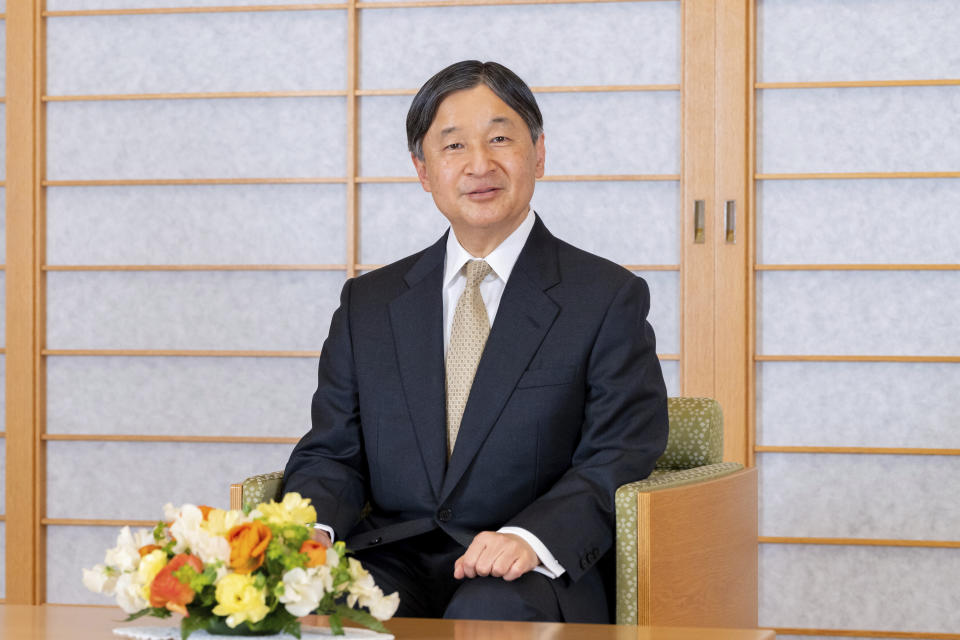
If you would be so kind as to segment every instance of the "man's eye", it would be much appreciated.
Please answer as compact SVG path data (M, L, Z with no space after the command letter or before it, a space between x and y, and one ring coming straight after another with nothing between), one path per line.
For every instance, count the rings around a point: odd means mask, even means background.
M509 139L505 136L497 136L490 140L494 143L502 143L507 141Z
M451 143L446 146L445 149L456 150L463 148L463 147L462 143Z

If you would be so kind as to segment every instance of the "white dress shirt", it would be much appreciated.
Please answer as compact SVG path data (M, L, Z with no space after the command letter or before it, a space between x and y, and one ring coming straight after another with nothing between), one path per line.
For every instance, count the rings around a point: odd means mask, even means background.
M480 294L485 306L492 330L505 286L535 222L534 212L530 208L524 221L499 245L489 254L483 258L493 270L479 285ZM447 240L443 284L444 346L445 353L449 345L456 305L466 286L465 264L478 258L464 249L451 229ZM501 527L498 532L518 535L532 547L541 562L534 570L554 579L566 571L540 540L528 530L518 527Z
M504 289L521 251L534 225L535 219L534 211L530 209L519 227L488 255L483 258L493 270L480 284L480 291L492 328ZM443 284L444 352L448 348L456 305L466 285L465 264L477 258L464 249L451 229L447 240ZM534 570L551 578L559 577L566 571L554 557L540 539L524 528L516 527L501 527L498 532L518 535L532 547L541 563ZM326 531L334 540L334 533L331 527L318 523L316 527Z

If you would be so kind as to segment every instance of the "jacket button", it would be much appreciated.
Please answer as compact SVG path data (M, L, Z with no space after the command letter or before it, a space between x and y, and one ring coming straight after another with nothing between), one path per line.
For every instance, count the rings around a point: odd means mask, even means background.
M378 536L368 542L368 545L374 545L378 544L382 542L382 537Z
M441 522L447 522L453 517L453 513L451 509L447 508L443 508L438 511L437 515L437 519Z

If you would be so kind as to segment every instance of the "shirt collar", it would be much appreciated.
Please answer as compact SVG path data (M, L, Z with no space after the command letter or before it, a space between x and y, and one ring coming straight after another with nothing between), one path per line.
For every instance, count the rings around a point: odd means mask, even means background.
M530 208L523 222L499 245L483 259L491 266L493 273L505 283L508 279L534 225L535 219L535 212ZM446 288L460 272L463 267L468 261L476 259L460 243L451 229L447 239L444 275L443 283Z

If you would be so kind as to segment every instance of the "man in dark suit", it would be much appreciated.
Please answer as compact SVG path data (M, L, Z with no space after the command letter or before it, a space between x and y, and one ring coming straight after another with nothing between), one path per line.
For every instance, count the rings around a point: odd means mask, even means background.
M407 118L408 143L419 179L453 229L426 250L347 282L320 357L318 387L312 401L312 429L297 445L285 469L285 489L311 498L325 531L317 537L342 536L386 592L400 591L402 616L610 622L615 491L618 485L647 477L665 447L667 431L666 393L649 323L649 291L644 281L622 268L554 238L529 206L536 179L544 175L545 150L541 115L528 85L500 64L468 61L451 65L429 80L415 97Z

